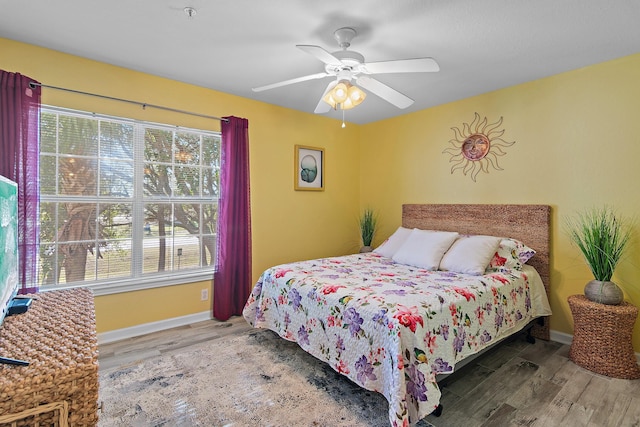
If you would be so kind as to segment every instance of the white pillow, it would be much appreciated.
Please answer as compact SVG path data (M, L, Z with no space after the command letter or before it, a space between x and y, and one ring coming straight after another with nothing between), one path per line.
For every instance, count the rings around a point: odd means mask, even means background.
M392 258L396 262L430 270L437 270L444 254L455 240L458 236L458 232L427 231L425 230L414 229L401 247L400 247Z
M386 240L373 251L373 252L389 258L392 258L396 252L404 243L411 233L412 229L402 227L398 227L398 229Z
M485 271L497 250L502 239L499 237L479 235L462 236L456 240L444 255L440 263L440 270L475 275L482 275Z

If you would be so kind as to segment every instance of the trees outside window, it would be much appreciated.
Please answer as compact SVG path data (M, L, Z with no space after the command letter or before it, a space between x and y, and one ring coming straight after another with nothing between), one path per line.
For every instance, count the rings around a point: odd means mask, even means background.
M43 108L40 121L41 145L40 163L41 189L41 223L39 276L42 286L114 282L145 276L200 270L212 270L215 259L215 244L219 180L220 134L216 132L188 129L52 108Z

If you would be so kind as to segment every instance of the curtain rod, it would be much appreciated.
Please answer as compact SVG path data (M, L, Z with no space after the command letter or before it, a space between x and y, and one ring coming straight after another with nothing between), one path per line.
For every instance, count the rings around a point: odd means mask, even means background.
M183 114L195 116L227 122L229 122L228 119L196 113L178 109L135 101L114 97L92 93L71 89L47 85L35 82L30 82L29 84L33 89L37 86L45 88L70 92L78 94L92 96L104 99L123 102L140 106L144 109L147 107Z

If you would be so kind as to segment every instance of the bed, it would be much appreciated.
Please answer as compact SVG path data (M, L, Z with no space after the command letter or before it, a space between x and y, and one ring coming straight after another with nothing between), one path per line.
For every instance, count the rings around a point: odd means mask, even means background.
M254 327L271 329L285 339L296 342L303 349L365 389L382 393L389 403L389 421L392 426L413 425L425 416L441 409L437 377L452 373L456 365L526 327L533 324L532 336L549 340L549 263L550 207L545 205L479 205L407 204L402 206L402 226L374 252L290 263L269 268L263 273L253 289L243 312L245 319ZM477 255L455 249L474 242L496 245L487 270L480 273L460 260L460 253L471 259ZM444 251L435 268L414 260L417 253L421 256L431 250L415 245L427 240L430 246L436 237ZM509 254L514 256L515 264L504 263ZM517 251L511 245L514 241L519 244Z

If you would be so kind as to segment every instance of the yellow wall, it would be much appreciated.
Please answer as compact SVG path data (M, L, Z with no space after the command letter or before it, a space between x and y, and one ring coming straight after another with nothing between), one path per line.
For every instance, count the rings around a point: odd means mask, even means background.
M564 218L583 208L608 204L624 215L636 217L640 206L640 195L633 185L640 180L640 170L636 163L640 156L640 86L635 82L640 74L640 54L611 61L372 124L340 128L339 122L325 117L302 113L0 38L0 68L25 74L47 84L152 103L217 116L233 115L249 119L254 282L265 268L282 262L353 252L359 247L356 224L360 208L371 207L377 210L382 224L374 243L378 244L400 224L402 203L535 203L552 205L552 330L571 334L573 325L566 297L580 292L591 277L577 250L569 243L562 226ZM99 332L205 311L210 304L199 301L203 283L95 298ZM451 129L472 121L476 112L491 122L503 117L504 140L516 142L499 161L503 171L480 172L475 183L459 170L451 174L450 155L442 153L454 135ZM45 89L42 103L205 129L218 129L218 122L146 109ZM326 192L297 192L292 189L293 146L297 144L324 147L326 155ZM640 306L639 221L635 225L631 249L614 276L629 301ZM132 307L133 296L154 303ZM640 352L640 328L635 329L634 348ZM173 304L179 294L184 304Z
M566 300L569 295L582 293L584 286L592 277L576 248L571 245L565 233L564 222L567 217L584 208L608 204L629 218L636 218L640 209L640 192L634 187L640 180L640 119L640 86L637 82L640 71L640 54L638 54L414 113L364 126L361 133L361 206L374 206L379 212L382 223L378 243L401 224L401 203L518 203L547 204L552 206L552 249L551 303L554 314L551 319L552 330L573 334L573 321ZM499 160L503 172L491 168L489 174L480 172L475 183L459 170L451 174L450 156L443 153L455 135L451 129L473 121L475 111L493 123L503 116L504 140L516 141ZM630 251L612 279L621 286L630 302L640 306L640 271L639 221L635 224ZM636 328L634 338L635 349L640 352L640 328Z
M162 320L175 318L191 314L209 311L211 304L211 300L201 301L201 289L210 289L211 281L203 281L183 285L169 286L148 290L134 291L123 294L102 295L95 298L95 304L97 325L103 328L100 332L115 330ZM108 329L103 325L107 325Z
M247 118L249 123L252 225L253 241L253 269L254 283L262 271L272 265L292 261L353 252L359 247L357 229L359 190L358 155L359 126L353 124L342 130L340 121L295 111L57 52L0 38L0 69L26 75L44 84L117 97L220 117L231 115ZM103 332L205 311L211 304L199 301L203 283L96 297L97 332ZM219 122L150 108L144 110L139 107L45 88L42 97L43 104L203 129L219 130ZM294 148L296 144L325 148L326 187L324 192L293 191Z

